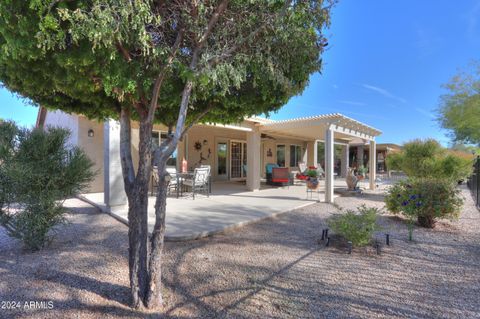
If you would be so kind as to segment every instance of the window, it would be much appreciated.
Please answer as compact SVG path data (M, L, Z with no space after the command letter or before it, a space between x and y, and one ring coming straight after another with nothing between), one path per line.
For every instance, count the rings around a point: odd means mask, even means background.
M168 136L168 134L166 132L152 131L152 142L154 147L158 147L164 139L165 140Z
M168 135L168 133L166 132L152 131L152 143L154 148L158 147L163 141L163 140L167 139ZM167 161L167 166L171 166L176 167L177 161L177 150L175 149L171 156Z
M285 167L286 162L285 159L285 145L277 145L277 165L279 165L281 167Z
M298 167L298 162L301 162L302 160L302 150L301 146L297 145L290 145L290 167Z
M160 132L154 131L152 133L152 143L154 148L159 146L160 144Z

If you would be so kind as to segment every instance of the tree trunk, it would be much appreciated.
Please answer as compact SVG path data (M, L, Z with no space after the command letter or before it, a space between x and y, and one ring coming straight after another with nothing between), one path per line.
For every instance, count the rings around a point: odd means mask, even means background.
M189 79L184 87L175 133L167 142L162 144L156 151L155 161L158 167L159 182L155 207L156 220L150 242L150 253L148 242L148 187L152 169L152 139L151 135L154 117L140 114L140 133L138 169L135 175L131 153L131 137L130 114L128 109L122 109L120 118L121 134L120 152L125 189L127 195L129 208L128 212L129 228L129 267L132 303L132 307L137 308L145 307L152 309L162 306L161 279L161 270L165 228L167 188L168 185L166 167L167 160L176 148L184 129L190 97L193 87L193 82ZM198 57L198 51L196 51L192 59L191 68L195 68Z
M166 160L158 164L158 170L159 182L155 206L156 219L154 228L151 239L151 251L149 263L150 274L149 275L149 289L147 293L146 306L151 309L162 306L163 302L161 290L162 286L161 287L162 267L161 269L164 244L166 210L166 206L168 184L166 168Z
M427 228L434 228L436 223L436 221L433 215L422 215L417 217L417 220L420 226Z
M129 110L122 110L120 122L121 139L120 148L122 166L125 188L128 200L129 242L129 273L131 292L131 303L134 308L144 308L148 284L148 187L151 170L151 124L140 121L139 164L137 172L135 175L131 153L131 138L130 115Z
M190 97L193 86L193 82L189 80L185 85L182 93L182 97L176 129L174 135L168 144L158 150L155 161L158 166L159 185L157 193L155 208L155 223L151 239L151 251L149 263L149 268L150 272L146 306L151 309L162 306L161 281L161 269L164 243L167 193L168 180L166 178L168 175L166 171L166 164L168 159L177 146L184 128L188 107Z
M148 267L148 248L147 244L148 240L148 228L147 219L144 212L147 210L146 205L139 190L134 190L129 198L128 204L129 206L128 212L129 230L128 234L129 238L129 269L131 293L131 299L132 307L138 309L143 307L148 283Z

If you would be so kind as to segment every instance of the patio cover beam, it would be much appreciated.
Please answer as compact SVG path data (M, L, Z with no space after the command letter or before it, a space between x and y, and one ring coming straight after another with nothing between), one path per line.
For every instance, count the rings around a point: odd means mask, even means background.
M261 125L261 131L272 134L296 136L307 139L320 139L324 138L323 134L328 128L339 134L338 134L337 138L344 138L346 136L368 140L373 140L377 136L381 134L379 130L357 121L337 113L325 115L287 120L266 123Z
M361 131L359 128L350 128L339 126L341 125L334 124L332 130L338 133L340 133L354 137L356 137L368 140L374 140L374 136L373 136Z

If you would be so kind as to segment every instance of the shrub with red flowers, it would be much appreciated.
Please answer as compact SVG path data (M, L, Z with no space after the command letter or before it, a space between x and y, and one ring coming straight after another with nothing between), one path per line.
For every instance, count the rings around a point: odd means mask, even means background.
M434 178L420 178L418 179L411 179L398 183L389 189L385 200L387 209L393 213L401 213L411 221L411 226L416 219L419 225L423 227L431 228L435 227L436 220L440 218L446 218L453 219L458 218L463 202L459 189L456 186L451 180Z

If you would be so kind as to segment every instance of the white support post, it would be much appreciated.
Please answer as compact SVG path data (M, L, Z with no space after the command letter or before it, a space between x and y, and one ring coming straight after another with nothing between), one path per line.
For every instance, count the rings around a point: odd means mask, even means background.
M113 206L122 205L127 204L127 197L125 192L122 171L120 153L120 125L117 121L111 120L107 120L104 124L104 202L108 209Z
M345 145L343 145L342 150L341 169L341 177L345 177L344 178L348 175L347 174L349 166L349 145L347 144Z
M330 203L334 203L334 133L331 127L329 126L326 131L325 138L325 202Z
M364 165L363 159L364 155L364 147L363 145L359 145L358 147L357 145L357 168L358 168Z
M318 160L318 140L313 140L315 141L311 141L307 142L307 160L306 162L307 166L317 166Z
M257 191L260 189L261 167L261 134L258 126L255 126L251 132L247 132L247 174L246 183L248 190L253 191Z
M370 188L371 190L375 190L376 184L375 185L376 175L376 142L373 140L370 141L369 160L369 180Z
M309 159L308 160L309 154L309 144L308 142L304 142L302 146L303 150L302 159L303 162L308 163Z

